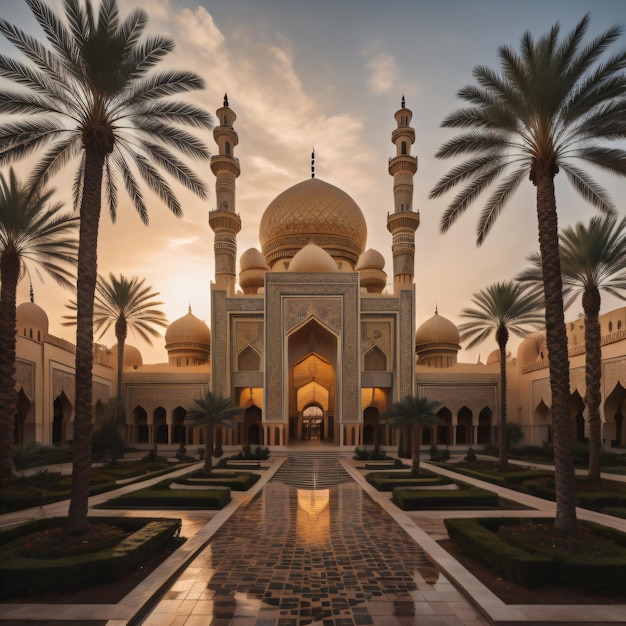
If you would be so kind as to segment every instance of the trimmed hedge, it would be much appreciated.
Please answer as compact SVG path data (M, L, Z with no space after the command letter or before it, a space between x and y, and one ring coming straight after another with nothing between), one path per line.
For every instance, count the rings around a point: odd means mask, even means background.
M588 522L578 522L590 526L607 540L616 544L612 556L587 556L565 551L553 551L542 553L532 553L505 541L495 534L501 525L519 524L521 520L513 518L476 518L472 519L448 519L444 520L450 538L472 558L479 560L497 574L527 587L534 587L546 583L555 583L595 591L603 591L610 594L625 595L623 582L626 578L626 534L610 528ZM527 523L553 523L553 519L534 518L523 521Z
M498 504L498 495L492 492L460 483L458 490L430 490L408 489L401 487L393 488L392 502L404 510L442 509L457 508L496 508Z
M171 539L180 536L181 519L149 518L90 518L90 522L104 522L115 525L133 533L114 546L92 553L53 559L18 557L12 549L11 542L30 533L64 525L67 518L48 518L0 530L0 599L7 599L20 595L72 591L105 581L115 580L127 572L139 566L161 546Z
M440 476L427 470L420 470L419 477L412 477L410 472L400 472L396 471L390 472L371 472L365 475L365 479L379 491L386 492L390 492L396 487L411 487L428 486L447 485L455 482L448 478Z
M192 473L176 479L176 483L188 485L207 486L224 486L236 491L246 491L251 487L260 479L260 475L252 472L218 472L212 471L208 476L204 474L204 470L198 470Z
M231 501L230 488L193 490L185 489L170 489L170 485L174 480L167 480L148 488L137 490L109 500L94 508L129 508L152 509L222 509Z
M520 484L548 476L553 476L553 472L539 469L531 469L522 471L502 472L491 472L474 469L460 465L455 465L452 470L461 474L482 480L490 483L508 487L520 490Z

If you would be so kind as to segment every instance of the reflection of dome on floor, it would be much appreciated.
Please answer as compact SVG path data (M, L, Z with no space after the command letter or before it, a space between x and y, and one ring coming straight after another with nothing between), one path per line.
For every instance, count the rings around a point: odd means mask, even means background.
M355 201L344 191L319 179L311 178L297 184L283 192L269 204L262 217L259 230L259 237L264 257L273 270L282 271L295 254L312 239L332 256L336 263L346 263L347 267L342 269L353 269L365 246L367 235L367 228L364 216Z

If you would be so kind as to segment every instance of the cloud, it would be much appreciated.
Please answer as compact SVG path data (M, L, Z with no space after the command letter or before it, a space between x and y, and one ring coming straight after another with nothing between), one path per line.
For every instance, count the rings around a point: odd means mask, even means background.
M399 74L399 69L396 63L394 56L382 48L382 44L373 44L367 48L362 53L365 60L365 66L369 74L369 77L367 82L370 89L373 93L379 95L389 93L395 85Z

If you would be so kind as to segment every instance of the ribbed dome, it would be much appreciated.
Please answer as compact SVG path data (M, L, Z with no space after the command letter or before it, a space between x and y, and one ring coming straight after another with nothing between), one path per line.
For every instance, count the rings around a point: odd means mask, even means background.
M288 271L293 272L334 272L338 271L337 264L329 254L323 249L311 241L305 246L294 256L289 265Z
M168 360L170 364L178 366L188 366L208 363L210 355L210 330L206 323L192 314L190 306L188 314L171 323L165 334L165 347L168 353Z
M206 323L195 316L189 311L187 314L171 323L166 331L165 336L166 350L170 344L181 343L187 343L210 344L210 330Z
M359 258L356 268L356 270L367 269L376 269L383 270L385 265L385 260L382 254L376 250L370 248L363 253Z
M282 260L288 262L313 237L318 245L323 248L337 261L346 260L353 268L364 249L367 236L367 228L364 216L355 201L341 189L315 178L311 178L295 185L285 191L269 204L262 217L259 230L259 237L264 257L269 266L273 268L276 263Z
M458 329L454 323L437 313L419 326L415 335L415 340L416 346L431 344L453 344L458 346L460 338Z
M46 312L39 306L33 302L28 301L20 304L16 310L16 325L18 334L24 336L40 341L48 334L49 322Z
M137 347L125 343L124 348L123 368L130 367L137 365L142 365L143 361L141 353ZM113 365L117 365L118 344L115 344L111 349L111 357Z

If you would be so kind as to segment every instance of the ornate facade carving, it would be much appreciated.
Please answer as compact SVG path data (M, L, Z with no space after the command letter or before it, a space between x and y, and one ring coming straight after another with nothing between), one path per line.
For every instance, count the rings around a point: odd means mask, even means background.
M34 401L35 397L34 395L35 375L35 365L34 363L17 359L15 364L16 370L15 374L16 390L22 389L29 400Z

